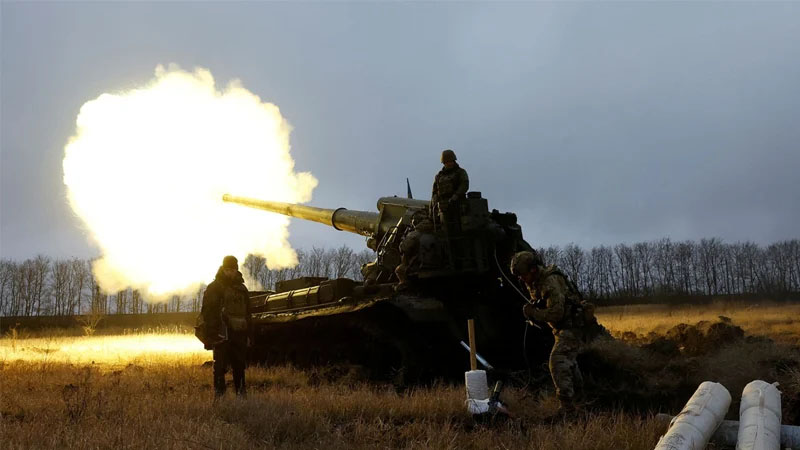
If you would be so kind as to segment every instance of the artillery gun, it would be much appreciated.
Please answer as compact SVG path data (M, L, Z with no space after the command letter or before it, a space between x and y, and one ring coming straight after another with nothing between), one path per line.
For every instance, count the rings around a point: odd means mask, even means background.
M459 343L467 338L467 319L476 318L477 347L480 353L498 369L507 371L523 369L528 355L535 360L541 360L549 351L551 335L538 330L526 334L521 311L525 299L516 279L509 273L509 263L515 252L532 249L524 239L515 214L488 210L487 200L478 192L470 192L457 205L458 227L449 227L434 219L434 227L421 233L415 270L404 290L397 290L398 282L395 270L402 260L400 244L411 230L413 216L426 214L430 209L429 201L398 197L381 197L377 203L377 212L325 208L224 195L223 201L325 224L337 230L363 235L367 238L367 245L376 252L376 260L362 267L365 282L348 279L303 278L276 283L276 291L251 293L251 318L256 334L256 357L267 363L289 363L300 365L348 362L365 367L372 376L384 377L388 375L410 381L463 372L466 359Z

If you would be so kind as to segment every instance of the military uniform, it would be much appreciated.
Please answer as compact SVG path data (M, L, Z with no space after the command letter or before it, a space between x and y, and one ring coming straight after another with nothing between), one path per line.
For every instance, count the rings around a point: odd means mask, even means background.
M531 304L525 305L524 314L528 319L547 322L553 330L555 341L550 355L549 366L557 397L564 409L572 409L576 390L582 389L583 379L577 363L577 357L583 341L583 313L580 309L580 295L568 281L565 275L555 266L551 265L539 271L538 277L528 287L532 301L545 305L538 308Z
M418 221L415 219L413 223L414 227L411 231L406 234L399 246L401 253L401 262L395 270L401 288L406 285L408 275L413 275L419 270L423 258L420 254L421 247L425 238L433 229L432 223L426 217Z
M452 149L442 151L441 161L444 166L435 177L433 185L430 206L430 215L437 224L443 224L447 232L452 235L460 233L460 202L465 196L469 188L469 180L467 172L456 163L457 158Z
M466 171L456 163L453 168L442 168L435 177L432 192L432 203L443 205L442 209L446 209L446 203L453 202L463 199L469 188L469 178Z
M245 395L245 374L247 346L250 327L249 310L249 296L241 274L238 270L236 279L229 279L220 267L213 282L209 284L204 294L201 315L208 330L218 338L208 344L213 350L214 363L213 368L213 377L215 392L218 396L224 394L226 388L225 381L225 374L229 365L232 369L234 385L237 395Z

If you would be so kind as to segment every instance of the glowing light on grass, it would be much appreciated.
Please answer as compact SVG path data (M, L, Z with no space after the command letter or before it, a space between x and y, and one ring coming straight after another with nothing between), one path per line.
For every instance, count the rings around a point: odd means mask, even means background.
M131 335L21 339L14 342L6 339L0 341L0 360L7 361L18 360L40 362L82 364L94 362L100 364L157 363L200 362L209 358L210 354L193 335L172 333L173 334L135 334Z
M275 104L266 103L235 80L219 91L209 70L199 69L189 73L171 65L168 69L158 66L153 79L143 87L119 93L105 93L81 106L75 134L66 146L63 165L69 203L103 253L92 267L102 289L111 292L129 287L139 289L148 299L159 299L178 292L192 292L199 283L210 281L225 254L234 254L242 261L248 253L264 256L272 269L296 265L297 255L288 243L288 218L221 202L224 193L288 202L307 202L318 181L309 173L296 173L289 149L290 127Z

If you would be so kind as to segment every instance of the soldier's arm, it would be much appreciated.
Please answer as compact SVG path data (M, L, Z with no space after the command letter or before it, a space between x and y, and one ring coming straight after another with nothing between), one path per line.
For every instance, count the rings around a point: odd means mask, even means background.
M202 303L201 314L205 323L210 327L215 328L220 325L220 309L221 305L220 300L220 294L215 284L210 284L204 292Z
M437 186L439 175L437 174L434 179L433 185L432 189L431 200L430 204L433 211L433 209L435 204L437 203L438 199L437 190Z
M420 234L415 231L410 231L404 238L401 242L399 246L400 251L404 255L413 253L416 248L417 248L419 243L418 234Z
M543 296L546 300L546 307L541 309L534 309L532 313L534 320L556 323L562 320L565 314L566 296L566 286L561 277L555 276L549 276L544 282L542 288L543 292Z
M467 172L463 168L459 170L461 170L461 174L458 186L457 185L453 197L455 199L460 199L465 196L469 189L469 180Z

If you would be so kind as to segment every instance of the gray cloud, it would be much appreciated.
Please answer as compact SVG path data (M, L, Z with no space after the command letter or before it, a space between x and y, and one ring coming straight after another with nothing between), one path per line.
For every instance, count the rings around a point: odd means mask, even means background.
M407 176L416 194L427 198L441 148L453 147L470 173L473 189L482 191L494 208L518 212L528 240L539 246L574 241L584 245L672 237L678 239L717 236L730 240L750 239L763 243L797 236L799 209L800 127L800 3L525 4L359 4L2 3L2 99L0 247L3 257L23 258L39 253L61 256L94 254L65 201L60 169L64 142L72 134L79 105L103 92L132 86L149 79L156 64L174 62L188 68L197 65L209 68L220 83L239 77L248 89L277 104L294 127L293 154L300 170L311 170L320 181L312 205L372 209L378 196L403 193ZM362 241L311 223L292 225L295 246L351 244L359 247Z

